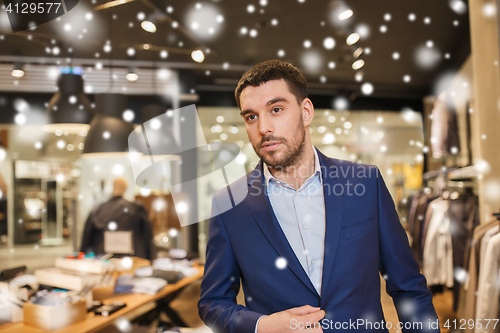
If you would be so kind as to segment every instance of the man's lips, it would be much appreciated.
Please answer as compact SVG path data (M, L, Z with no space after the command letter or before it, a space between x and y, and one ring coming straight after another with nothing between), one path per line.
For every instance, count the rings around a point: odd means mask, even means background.
M267 142L262 145L262 149L267 152L272 151L278 149L281 145L283 143L277 142Z

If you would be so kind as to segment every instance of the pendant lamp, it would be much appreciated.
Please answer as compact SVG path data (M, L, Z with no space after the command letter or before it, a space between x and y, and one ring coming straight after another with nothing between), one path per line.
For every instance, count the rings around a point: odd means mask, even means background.
M124 155L128 155L128 136L134 129L134 125L123 120L122 116L127 107L127 96L120 94L98 94L96 97L96 114L90 123L90 127L84 145L83 156L88 157L95 154L98 157L103 157Z
M70 133L80 133L85 132L89 129L89 124L94 114L92 110L90 101L83 92L83 80L81 75L71 74L61 74L58 79L58 85L59 89L50 101L46 110L47 124L42 127L44 131L53 133L59 130Z
M165 157L178 154L179 153L179 149L174 137L171 124L171 119L173 112L167 115L167 107L160 105L146 105L141 110L144 129L146 134L149 146L151 148L150 153L153 155Z

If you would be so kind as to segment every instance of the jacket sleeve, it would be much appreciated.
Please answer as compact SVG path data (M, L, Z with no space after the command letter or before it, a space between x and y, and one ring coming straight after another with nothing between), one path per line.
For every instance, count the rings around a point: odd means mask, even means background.
M201 295L198 304L199 314L201 318L214 332L229 333L254 333L258 319L263 315L255 312L254 312L243 306L236 303L236 298L240 288L240 270L237 262L233 254L230 242L216 203L215 195L212 202L212 216L209 227L209 236L207 246L204 276L201 286Z
M142 225L141 232L142 233L141 238L142 243L145 249L144 254L148 257L144 258L153 261L156 257L156 248L153 241L153 237L154 237L150 220L145 208L142 204L139 207L139 213L141 217L141 221Z
M379 223L380 271L386 281L386 291L393 299L400 321L408 324L409 329L402 328L403 333L426 332L440 333L439 325L436 330L430 323L436 323L438 318L432 303L432 296L427 287L426 279L420 272L419 266L413 256L406 233L400 222L392 198L378 169L377 170L377 182Z
M94 230L93 225L94 225L92 221L92 212L91 212L88 217L86 222L85 225L82 238L81 247L80 251L86 253L90 250L91 243L93 231Z

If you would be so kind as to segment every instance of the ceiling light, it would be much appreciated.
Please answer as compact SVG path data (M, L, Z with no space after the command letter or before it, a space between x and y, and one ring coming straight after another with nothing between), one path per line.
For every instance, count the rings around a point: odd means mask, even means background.
M129 69L129 71L126 75L126 79L130 82L136 82L139 78L138 74L132 69Z
M360 59L356 61L352 64L352 68L355 70L357 70L363 67L365 63L364 60Z
M204 61L205 57L202 51L200 50L194 50L196 51L192 51L191 56L194 61L198 63L202 63Z
M342 21L347 19L353 16L353 11L349 9L348 9L344 11L339 14L338 18Z
M155 33L157 29L153 21L152 23L152 18L150 22L149 19L151 18L149 18L146 20L141 22L141 26L143 29L144 30L151 33Z
M141 17L141 27L146 31L151 33L155 33L157 30L157 25L162 22L166 21L166 15L158 10L156 10L152 13L145 19Z
M110 1L98 6L94 7L94 10L97 11L113 7L121 5L135 0L113 0L115 1Z
M59 130L71 133L78 133L89 128L89 123L94 115L91 107L91 103L83 91L83 80L81 75L73 74L78 71L72 70L72 74L61 74L58 79L58 90L51 99L46 109L47 125L43 125L42 129L46 132L54 133Z
M127 96L119 94L98 94L96 97L96 114L92 120L84 145L83 153L88 157L92 154L100 154L98 156L104 156L102 154L128 154L128 136L135 129L132 123L124 121L122 117L124 112L127 108Z
M25 72L21 69L13 69L11 73L12 76L16 78L22 78L24 76Z
M16 64L15 63L14 68L11 73L12 76L16 78L22 78L25 74L24 70L22 69L22 65L18 64Z
M347 37L346 41L347 45L352 45L358 42L360 38L360 35L357 33L353 33Z
M354 51L353 56L354 58L358 58L364 51L365 50L361 47L360 47Z

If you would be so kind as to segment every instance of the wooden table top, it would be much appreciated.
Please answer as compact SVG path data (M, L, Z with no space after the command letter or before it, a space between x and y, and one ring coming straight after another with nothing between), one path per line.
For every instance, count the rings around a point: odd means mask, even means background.
M108 304L114 301L126 302L126 307L112 314L107 317L97 316L92 312L89 313L86 320L77 322L57 330L49 331L52 333L76 333L93 332L98 331L109 325L116 319L134 310L143 305L160 299L190 284L199 279L203 276L203 266L198 266L198 274L184 278L174 284L169 284L155 295L141 294L131 294L117 295L104 301L103 304ZM42 329L24 325L22 322L15 324L11 323L0 325L0 333L40 333L49 332Z

